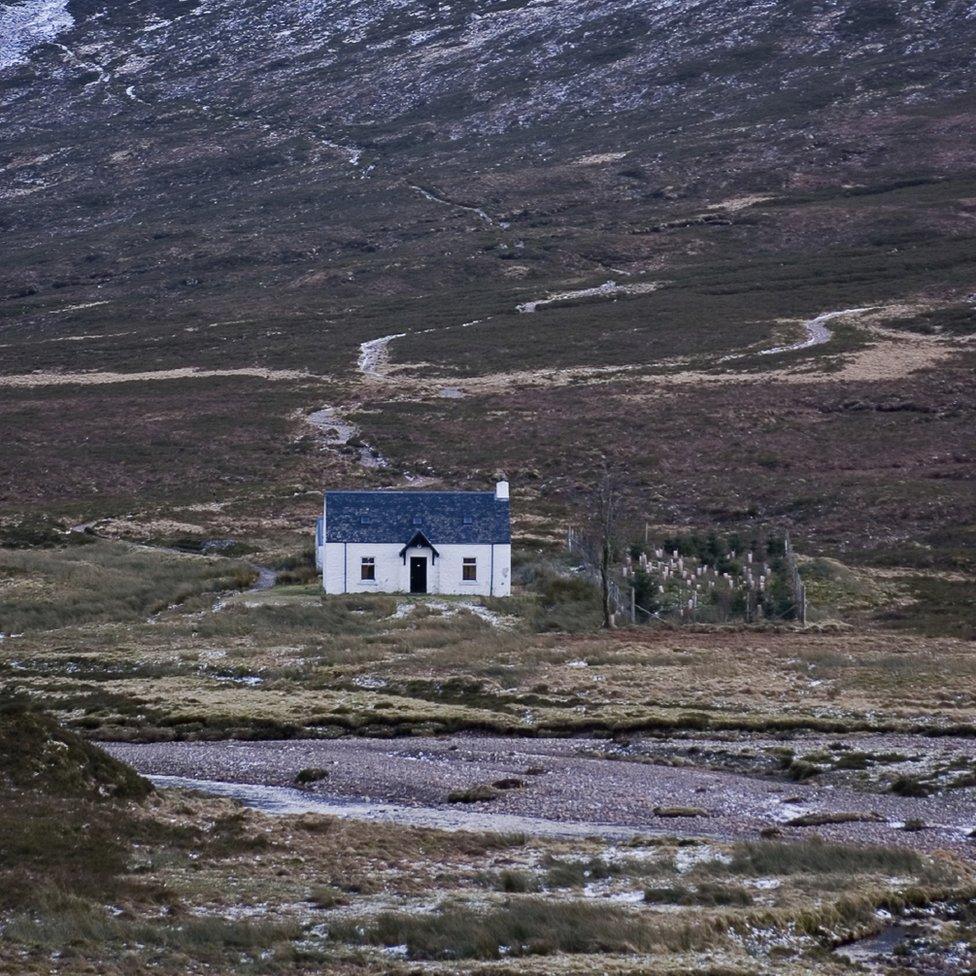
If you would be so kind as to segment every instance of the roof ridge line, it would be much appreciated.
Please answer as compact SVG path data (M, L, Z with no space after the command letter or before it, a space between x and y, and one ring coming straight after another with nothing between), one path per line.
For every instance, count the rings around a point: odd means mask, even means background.
M402 489L324 489L325 494L368 494L372 495L381 494L434 494L457 495L486 495L495 496L495 492L491 490L424 490Z

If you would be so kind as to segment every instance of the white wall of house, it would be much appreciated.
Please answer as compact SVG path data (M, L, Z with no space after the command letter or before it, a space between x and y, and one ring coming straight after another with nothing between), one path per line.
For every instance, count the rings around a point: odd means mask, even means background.
M409 593L411 588L410 573L411 557L421 557L427 560L427 593L435 594L510 596L511 591L511 548L510 544L480 545L436 545L438 555L435 561L429 548L408 548L405 559L399 555L403 544L330 543L323 545L322 554L324 592L331 594L354 593ZM463 580L463 559L476 558L476 580L470 581ZM363 580L361 570L363 558L374 558L375 580Z

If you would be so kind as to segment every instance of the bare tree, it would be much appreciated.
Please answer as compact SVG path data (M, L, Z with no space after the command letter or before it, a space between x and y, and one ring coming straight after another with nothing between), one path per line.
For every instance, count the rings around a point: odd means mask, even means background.
M599 570L603 627L609 629L615 627L614 610L611 594L612 567L617 556L618 495L610 469L604 459L599 480L592 490L585 524L584 537L590 558Z

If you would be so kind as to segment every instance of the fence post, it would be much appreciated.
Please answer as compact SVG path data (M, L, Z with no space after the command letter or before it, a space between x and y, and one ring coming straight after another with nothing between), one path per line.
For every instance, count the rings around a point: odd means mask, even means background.
M636 625L637 620L636 617L636 587L631 584L630 593L630 616L632 625Z
M787 532L784 537L784 554L790 582L794 597L794 617L800 622L802 626L806 626L807 620L807 604L805 586L800 575L796 558Z

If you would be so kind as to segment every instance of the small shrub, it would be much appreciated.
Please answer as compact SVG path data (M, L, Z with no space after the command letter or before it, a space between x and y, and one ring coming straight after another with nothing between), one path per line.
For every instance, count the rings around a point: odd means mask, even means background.
M597 856L587 859L562 859L549 857L543 863L547 870L545 881L549 888L579 888L589 882L616 877L645 877L657 873L661 866L653 861L641 859L606 860Z
M903 825L901 829L908 832L918 832L927 829L927 824L922 818L909 818Z
M823 826L837 824L865 822L884 822L884 818L873 812L852 811L850 812L831 812L804 814L793 818L786 822L788 826L800 827Z
M532 873L526 871L508 870L501 871L495 878L493 886L497 890L509 893L528 893L540 891L540 884L538 878Z
M686 899L691 895L691 889L675 886L661 886L659 887L650 887L645 889L643 897L644 902L656 904L687 904Z
M709 813L704 808L689 806L685 807L679 806L670 807L664 806L658 806L653 809L654 816L665 818L685 818L708 817Z
M865 753L850 752L836 759L833 763L833 768L837 770L854 770L859 771L867 769L871 761L871 757Z
M802 782L808 780L824 771L823 767L804 759L793 759L786 765L785 770L788 777L797 782Z
M492 786L485 784L454 790L449 793L447 799L449 803L470 803L491 801L497 797L498 793Z
M893 780L890 786L890 791L900 796L921 798L929 796L933 791L932 787L915 777L907 775L900 775Z
M308 901L317 908L325 910L349 904L349 900L345 894L339 890L331 886L323 886L313 890L309 895Z
M652 887L645 890L643 899L647 903L660 903L681 905L714 906L746 906L753 903L752 895L745 889L737 885L723 885L705 881L694 889L681 886Z
M74 542L88 543L92 541L92 537L82 533L74 533L68 535L66 525L45 515L29 515L7 521L0 525L0 546L13 549L28 548L39 548L61 546Z
M605 862L598 858L587 860L574 859L570 860L550 859L546 862L548 866L546 877L546 885L551 888L580 888L589 881L604 879L610 877L610 867Z
M948 788L953 789L966 789L976 786L976 773L970 772L956 777L947 784Z
M491 784L494 789L505 791L508 790L519 789L525 786L524 781L515 777L507 777L495 781Z

